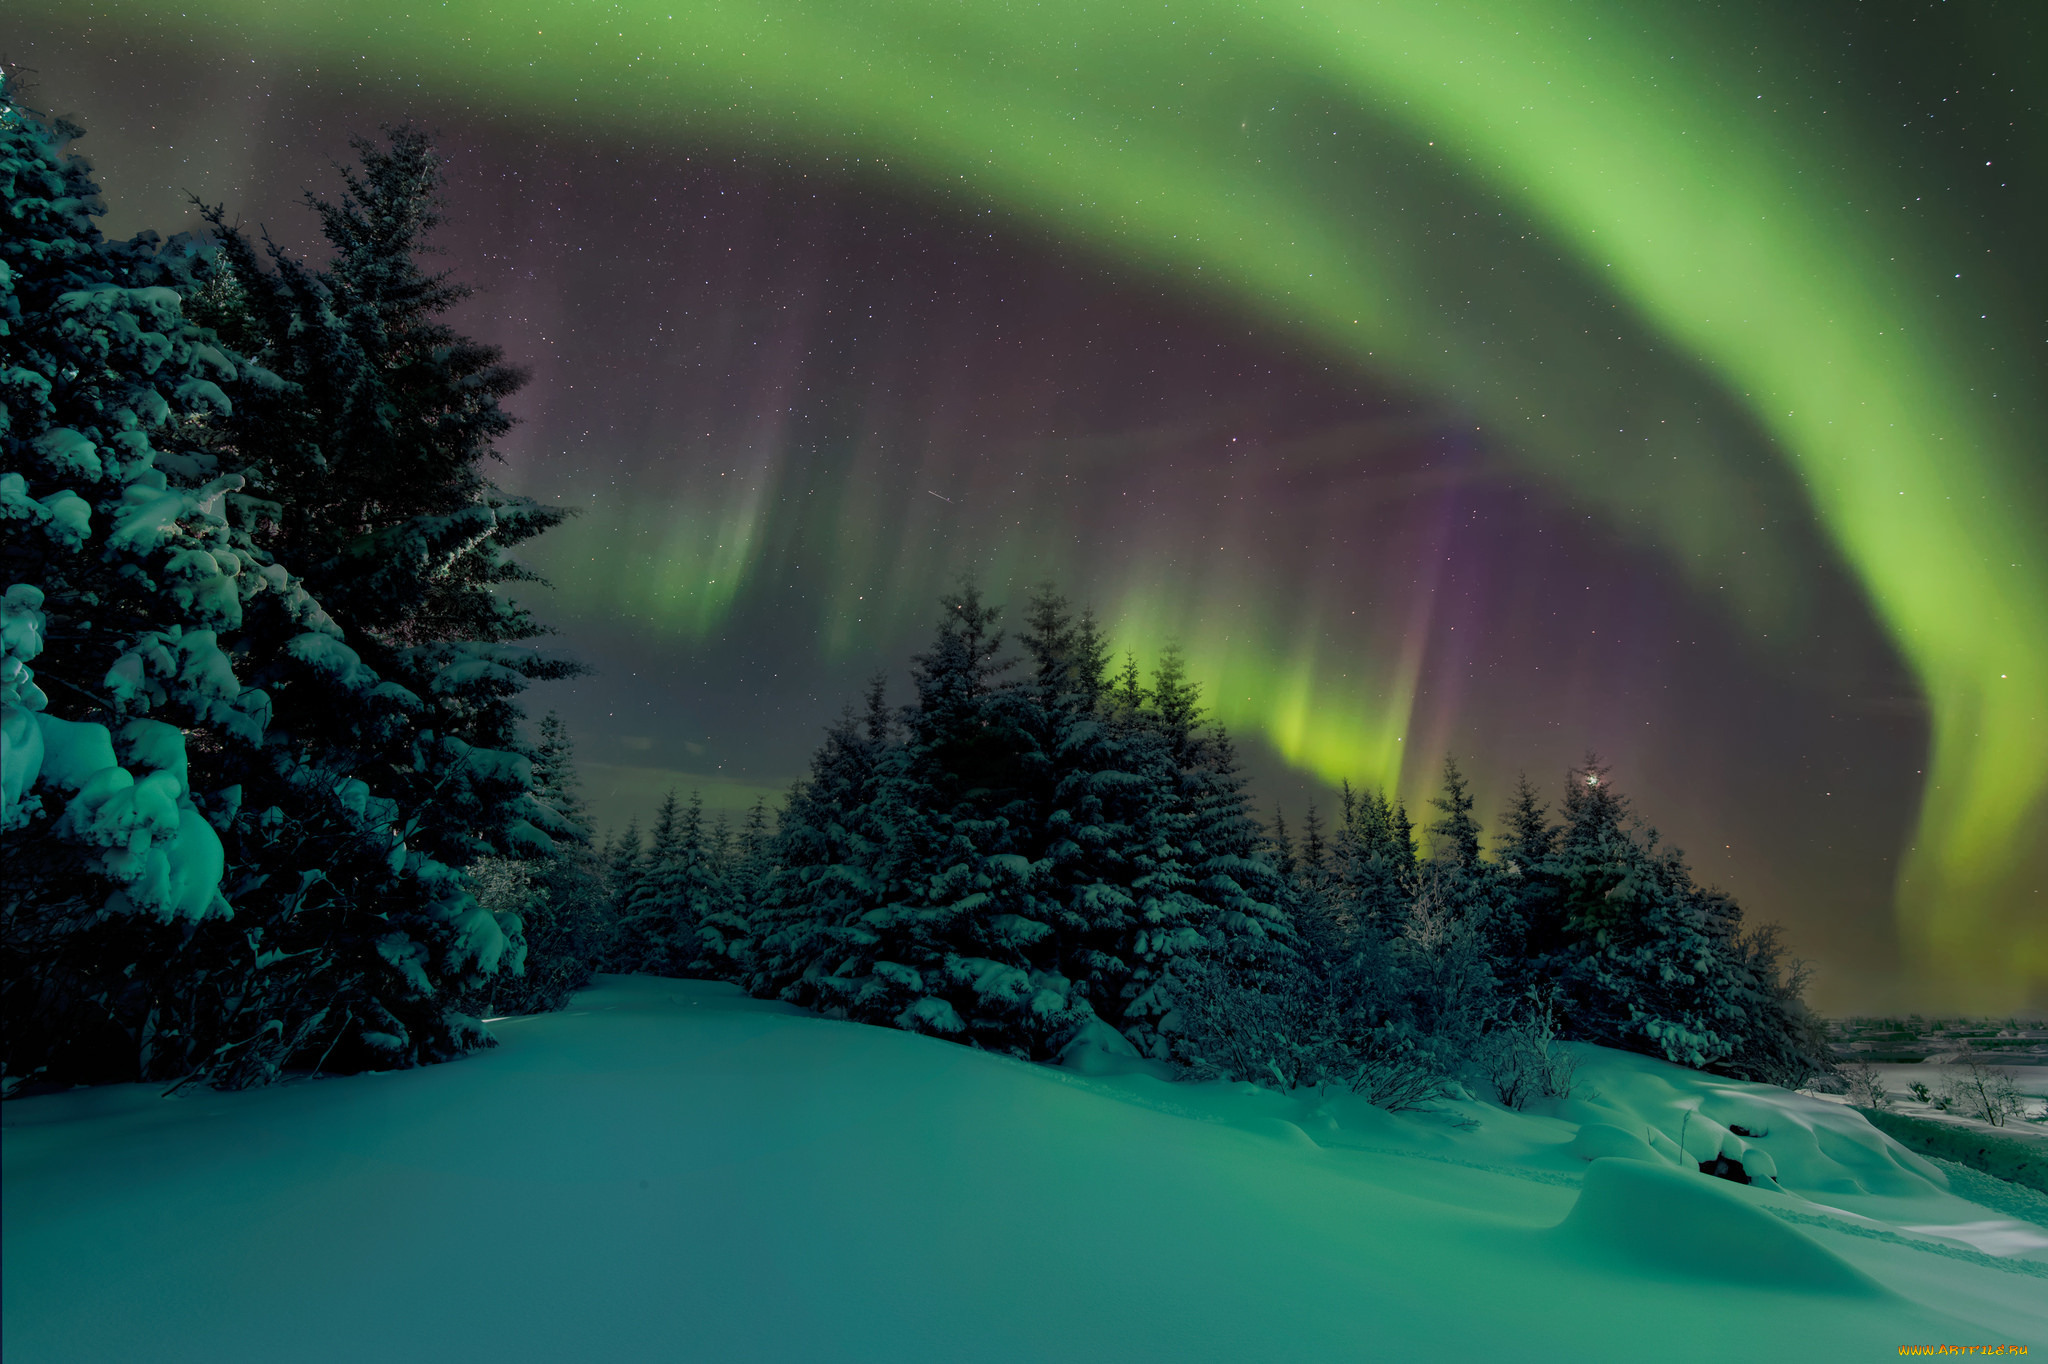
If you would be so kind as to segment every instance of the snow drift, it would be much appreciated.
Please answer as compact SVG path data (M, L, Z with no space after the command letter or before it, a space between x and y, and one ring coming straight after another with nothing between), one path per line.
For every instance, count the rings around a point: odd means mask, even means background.
M1945 1191L1943 1169L1904 1152L1840 1106L1584 1048L1576 1097L1523 1115L1462 1100L1421 1115L1390 1116L1347 1095L1279 1094L1250 1085L1178 1085L1144 1062L1092 1052L1063 1069L1032 1065L889 1029L830 1021L707 983L608 977L564 1013L499 1022L500 1048L448 1066L163 1100L144 1086L78 1091L5 1104L4 1321L9 1361L113 1360L1128 1360L1387 1359L1422 1354L1512 1360L1863 1358L1915 1344L2048 1344L2048 1233ZM1696 1172L1710 1147L1776 1170L1746 1187Z

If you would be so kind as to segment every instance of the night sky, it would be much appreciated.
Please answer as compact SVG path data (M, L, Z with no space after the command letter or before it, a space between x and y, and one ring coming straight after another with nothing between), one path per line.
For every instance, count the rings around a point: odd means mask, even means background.
M644 815L672 783L732 810L798 776L827 721L879 669L901 699L940 592L967 570L1000 600L1051 577L1147 663L1176 640L1244 750L1262 806L1331 805L1337 780L1396 787L1415 807L1453 752L1492 811L1522 769L1552 791L1588 748L1694 865L1814 959L1820 1007L2009 1010L2048 997L2048 258L2038 239L2048 209L2047 28L2036 5L1734 3L1240 4L663 3L435 5L236 1L11 7L0 55L28 71L27 102L85 125L115 234L191 227L188 190L313 253L303 188L332 194L349 135L410 118L438 132L449 172L442 263L478 289L458 321L530 371L500 482L583 513L528 556L556 585L532 603L593 675L536 694L570 720L600 821Z

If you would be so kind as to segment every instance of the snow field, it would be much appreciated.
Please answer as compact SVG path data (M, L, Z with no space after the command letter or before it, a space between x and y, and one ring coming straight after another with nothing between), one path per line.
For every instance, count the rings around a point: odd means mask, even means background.
M1956 1197L1940 1169L1905 1153L1838 1105L1583 1048L1577 1095L1543 1114L1457 1101L1430 1115L1388 1115L1352 1098L1171 1082L1145 1064L1092 1052L1057 1070L746 999L728 985L607 977L565 1013L498 1022L499 1049L445 1066L163 1101L147 1087L83 1090L4 1105L4 1323L8 1360L1148 1360L1389 1359L1424 1353L1507 1360L1867 1358L1910 1344L2011 1342L2048 1349L2048 1233ZM1765 1154L1789 1192L1739 1187L1674 1165L1676 1143ZM1588 1163L1599 1125L1643 1148Z

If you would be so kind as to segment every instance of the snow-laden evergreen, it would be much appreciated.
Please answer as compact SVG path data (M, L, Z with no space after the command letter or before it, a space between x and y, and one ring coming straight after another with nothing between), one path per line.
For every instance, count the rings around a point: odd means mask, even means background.
M508 552L562 520L566 512L497 491L481 468L512 421L498 403L523 381L495 349L464 339L441 319L468 291L445 276L426 274L416 260L438 219L439 166L429 138L414 129L398 129L384 148L358 139L362 170L343 172L345 192L337 203L307 196L334 254L325 270L310 270L274 245L261 255L216 207L206 210L217 239L218 263L202 280L194 303L211 324L287 382L240 405L230 433L273 504L256 533L288 557L348 635L357 659L385 682L356 705L279 714L279 721L344 755L359 776L391 791L409 810L409 844L460 865L477 856L546 856L557 839L576 840L576 823L536 795L517 696L530 680L568 676L577 669L526 644L545 630L499 588L534 579Z
M559 814L567 827L553 835L551 852L543 857L479 857L466 870L480 904L502 918L516 916L519 926L517 956L486 981L464 999L469 1011L484 1017L532 1013L561 1008L572 992L587 985L610 940L612 921L605 900L602 864L592 844L567 728L552 710L540 721L533 759L533 797Z
M1569 1093L1569 1076L1557 1069L1555 1042L1568 1037L1624 1047L1697 1068L1795 1086L1834 1067L1816 1021L1801 1000L1804 970L1784 968L1774 927L1746 928L1732 898L1696 884L1679 852L1630 818L1606 771L1590 758L1566 783L1562 825L1553 825L1536 791L1524 779L1505 812L1497 856L1487 859L1466 781L1455 762L1446 760L1428 857L1420 856L1405 809L1379 792L1344 787L1340 822L1327 842L1312 809L1299 852L1287 846L1301 953L1280 971L1211 969L1189 980L1182 1052L1196 1069L1248 1080L1281 1073L1292 1084L1340 1083L1392 1105L1426 1104L1461 1077L1486 1081L1516 1107L1534 1092Z
M521 923L480 906L460 867L479 855L547 855L573 825L534 794L515 695L527 677L560 670L513 646L533 627L489 590L520 575L501 549L559 516L496 496L474 471L504 419L495 402L509 382L432 319L457 294L411 264L418 233L432 224L432 153L408 133L367 160L342 207L320 206L338 255L334 272L316 276L277 251L265 277L240 239L106 242L93 221L104 209L67 124L48 125L0 94L0 181L9 227L0 237L0 513L9 523L5 556L6 1084L196 1075L230 1086L265 1081L287 1065L390 1066L447 1056L489 1040L455 996L521 959ZM353 480L355 501L322 490ZM366 227L396 221L371 243Z
M1626 805L1595 766L1571 775L1558 826L1525 780L1510 805L1492 857L1463 771L1447 758L1425 855L1403 801L1346 783L1334 826L1309 809L1298 844L1281 824L1271 836L1254 819L1229 735L1203 718L1199 688L1171 649L1147 682L1134 658L1113 676L1099 627L1046 587L1031 597L1017 655L1006 652L997 609L971 585L945 599L933 644L913 662L914 701L892 712L881 680L831 728L769 838L757 807L743 856L718 852L671 797L643 854L630 828L609 855L620 926L610 960L617 968L732 979L761 996L1024 1056L1053 1057L1084 1038L1175 1061L1195 1074L1348 1089L1386 1107L1429 1105L1464 1081L1491 1084L1512 1104L1571 1088L1557 1044L1577 1037L1728 1073L1795 1084L1832 1066L1800 995L1804 974L1782 969L1775 929L1746 929L1732 900L1695 885L1677 852L1626 819Z
M1161 710L1141 691L1113 686L1098 629L1047 589L1032 600L1019 658L1005 653L998 611L971 585L944 601L939 629L912 671L917 700L892 716L876 683L863 715L849 714L834 728L784 811L755 909L716 934L730 974L759 993L1029 1057L1051 1057L1085 1036L1165 1054L1159 1027L1173 1008L1168 982L1177 963L1286 948L1290 935L1270 851L1246 810L1226 742L1199 729L1190 688L1185 711Z
M616 930L607 954L612 969L673 976L718 974L724 961L716 925L722 915L729 916L733 894L727 879L734 868L735 850L723 823L707 827L700 794L694 791L685 805L671 791L659 809L649 847L632 858L630 874L619 878L625 883Z
M1744 928L1741 908L1724 893L1697 885L1680 851L1630 817L1627 800L1616 791L1605 768L1590 757L1567 781L1562 827L1544 855L1530 857L1515 884L1519 920L1529 926L1529 937L1510 958L1539 985L1561 991L1569 1035L1647 1052L1679 1063L1777 1083L1801 1084L1827 1062L1819 1024L1802 1002L1803 970L1781 970L1775 930ZM1526 826L1510 829L1511 845L1525 855L1545 838Z

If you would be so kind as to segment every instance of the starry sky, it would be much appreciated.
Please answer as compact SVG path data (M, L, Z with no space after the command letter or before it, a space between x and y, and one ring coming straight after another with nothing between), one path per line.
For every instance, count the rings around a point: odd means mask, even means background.
M450 180L441 262L478 288L459 320L530 371L500 481L582 513L529 556L555 584L534 603L592 675L543 690L572 725L599 818L644 814L672 783L734 810L796 777L827 720L879 669L897 689L948 582L970 571L1000 600L1051 577L1145 661L1176 640L1243 748L1261 803L1299 813L1345 778L1424 800L1445 752L1465 764L1488 811L1524 769L1550 790L1589 747L1703 874L1785 928L1826 1009L2006 1009L2048 1003L2048 266L2035 236L2048 206L2043 17L2025 4L1650 2L1008 4L881 0L396 5L385 0L94 0L10 17L1 57L28 71L28 102L86 125L116 233L190 226L189 191L312 251L303 188L331 192L350 135L409 118L439 132Z

